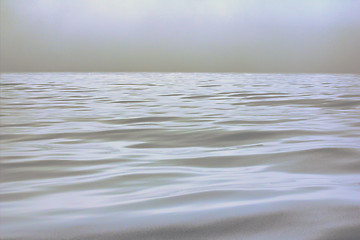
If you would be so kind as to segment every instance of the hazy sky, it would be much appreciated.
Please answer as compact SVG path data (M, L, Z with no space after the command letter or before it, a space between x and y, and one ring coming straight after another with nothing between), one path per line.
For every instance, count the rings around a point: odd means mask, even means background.
M181 0L177 1L161 0L1 0L1 37L0 41L1 71L163 71L212 72L318 72L360 73L360 0L209 0Z

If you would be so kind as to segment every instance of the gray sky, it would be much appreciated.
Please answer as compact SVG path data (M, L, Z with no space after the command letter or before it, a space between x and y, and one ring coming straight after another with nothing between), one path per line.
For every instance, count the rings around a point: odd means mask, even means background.
M0 42L1 72L20 71L153 71L218 72L283 72L360 73L360 0L354 0L237 0L183 0L179 1L158 0L1 0L1 37Z

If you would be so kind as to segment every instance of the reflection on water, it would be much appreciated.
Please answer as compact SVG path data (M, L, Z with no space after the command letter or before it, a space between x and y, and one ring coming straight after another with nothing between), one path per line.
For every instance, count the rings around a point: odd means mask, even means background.
M360 75L239 74L172 73L39 73L35 74L1 74L1 181L0 185L1 237L28 239L50 238L159 239L333 239L356 239L360 234Z

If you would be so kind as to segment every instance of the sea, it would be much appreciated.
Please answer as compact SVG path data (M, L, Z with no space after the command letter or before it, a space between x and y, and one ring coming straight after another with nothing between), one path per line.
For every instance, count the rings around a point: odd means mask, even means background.
M360 74L262 74L240 73L1 73L0 96L0 239L208 239L292 239L340 240L360 239Z

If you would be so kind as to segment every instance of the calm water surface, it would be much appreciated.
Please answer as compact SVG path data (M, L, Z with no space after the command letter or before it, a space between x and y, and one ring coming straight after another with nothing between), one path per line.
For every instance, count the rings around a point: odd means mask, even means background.
M254 74L161 73L40 73L12 74L1 74L1 116L0 235L5 239L360 239L360 75Z

